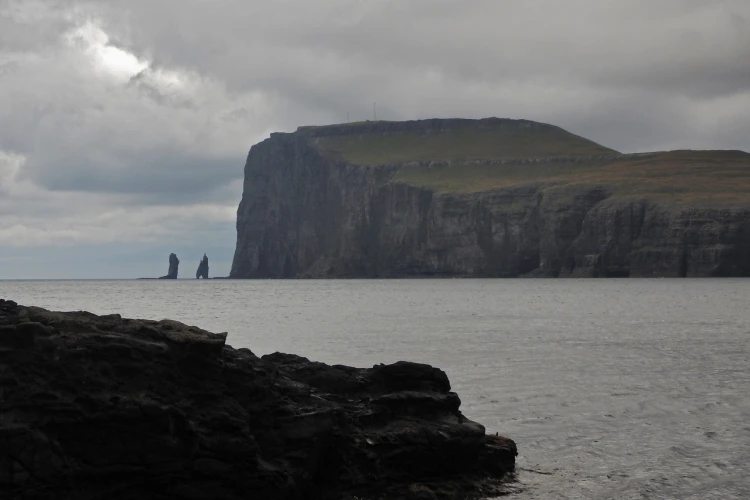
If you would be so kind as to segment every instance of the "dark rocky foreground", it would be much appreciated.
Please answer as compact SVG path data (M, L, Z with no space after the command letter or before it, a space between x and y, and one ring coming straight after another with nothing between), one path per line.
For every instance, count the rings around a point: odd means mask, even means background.
M59 313L0 300L0 498L151 499L461 499L500 494L514 469L516 446L509 438L485 435L484 426L466 419L459 411L460 402L443 371L426 365L404 362L361 369L311 362L302 357L279 353L258 358L249 349L233 349L225 344L225 334L215 334L170 320L155 321L124 319L118 315L100 316L85 312Z

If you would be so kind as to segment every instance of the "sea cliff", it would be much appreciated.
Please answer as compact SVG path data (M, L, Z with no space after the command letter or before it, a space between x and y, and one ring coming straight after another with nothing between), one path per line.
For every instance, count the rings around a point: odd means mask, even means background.
M230 278L476 276L480 277L629 277L750 276L750 154L737 151L684 151L624 155L551 125L521 120L487 119L483 120L426 120L407 122L369 122L321 127L302 127L293 133L277 133L251 148L246 164L243 196L237 212L237 242Z

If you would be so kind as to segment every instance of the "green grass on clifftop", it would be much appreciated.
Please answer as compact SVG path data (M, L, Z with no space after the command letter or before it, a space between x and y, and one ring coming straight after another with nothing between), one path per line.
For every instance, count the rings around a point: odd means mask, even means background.
M366 122L328 127L310 127L305 130L314 131L317 136L312 139L313 143L322 150L339 155L349 163L368 166L434 160L453 160L531 158L563 156L611 155L617 152L554 126L521 120L490 119L486 120L427 120L420 122ZM398 129L398 125L404 123L415 124L409 130ZM326 130L332 130L331 135L326 135ZM439 127L429 127L436 122ZM424 128L420 128L421 122L426 124Z
M613 196L657 198L672 204L704 204L728 206L750 206L750 154L740 151L699 151L687 150L636 155L624 155L552 125L523 120L489 118L481 120L439 119L404 122L363 122L316 127L301 127L299 132L308 136L312 144L326 154L331 154L351 164L364 166L402 165L392 181L431 189L438 192L473 193L532 183L553 187L602 186L609 189Z
M610 187L616 196L641 196L668 200L672 203L695 204L750 205L750 154L740 151L696 151L686 150L658 153L644 157L625 156L615 161L580 163L552 163L496 165L455 163L449 166L433 167L419 166L402 168L396 175L395 181L433 189L439 192L480 192L533 182L543 183L557 186L596 185Z

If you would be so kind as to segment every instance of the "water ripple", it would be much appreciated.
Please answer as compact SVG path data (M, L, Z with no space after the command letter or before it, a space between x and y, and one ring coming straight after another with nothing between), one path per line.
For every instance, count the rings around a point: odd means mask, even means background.
M463 402L464 413L495 431L514 437L519 446L518 499L737 499L750 497L750 374L748 280L554 280L234 281L0 282L0 296L53 309L80 309L158 319L168 317L229 334L230 343L262 354L279 350L301 354L321 361L363 366L406 359L434 364L446 370Z

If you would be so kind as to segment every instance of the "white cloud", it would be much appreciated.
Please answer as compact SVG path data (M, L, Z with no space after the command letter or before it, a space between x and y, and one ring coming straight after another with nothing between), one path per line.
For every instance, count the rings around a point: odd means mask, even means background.
M84 53L90 57L93 66L99 76L107 76L115 78L119 82L124 83L134 76L147 69L149 65L147 62L140 60L133 54L109 44L109 36L95 22L91 20L66 35L67 41L73 47L82 49Z

